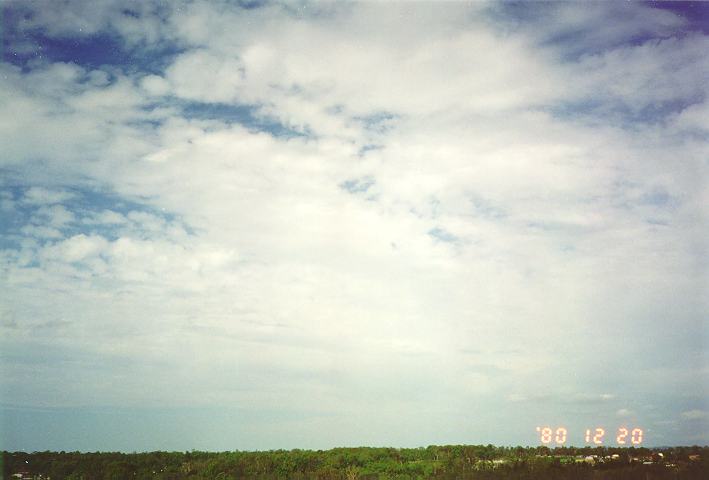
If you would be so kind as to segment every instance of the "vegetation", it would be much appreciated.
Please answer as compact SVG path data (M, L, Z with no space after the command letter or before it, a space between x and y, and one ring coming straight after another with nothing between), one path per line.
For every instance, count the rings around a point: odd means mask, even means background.
M709 447L682 447L655 449L639 448L579 448L567 447L552 449L545 447L536 448L451 445L409 449L383 448L339 448L325 451L283 450L256 452L154 452L148 453L2 452L3 479L12 480L14 474L23 473L23 478L62 480L143 480L148 479L171 480L221 480L242 479L265 480L287 479L300 480L371 480L436 479L447 480L540 479L615 480L708 479L709 475Z

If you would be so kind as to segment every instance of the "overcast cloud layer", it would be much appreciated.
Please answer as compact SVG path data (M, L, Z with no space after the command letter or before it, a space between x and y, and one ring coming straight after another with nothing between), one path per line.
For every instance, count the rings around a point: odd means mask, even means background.
M575 444L583 444L583 429L599 426L644 427L648 445L709 443L708 267L709 7L631 3L551 4L424 3L358 4L172 2L2 2L3 61L0 70L0 447L13 450L98 450L321 448L342 445L420 446L435 443L536 444L536 425L566 425Z

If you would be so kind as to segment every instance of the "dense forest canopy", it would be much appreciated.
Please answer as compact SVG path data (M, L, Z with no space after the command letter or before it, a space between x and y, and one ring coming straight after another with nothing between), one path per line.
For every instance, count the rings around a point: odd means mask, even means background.
M283 479L362 480L417 479L590 479L596 480L627 479L709 479L709 447L689 447L647 448L563 447L552 449L545 447L500 447L489 445L448 445L406 449L365 447L324 450L292 450L213 452L200 451L132 453L106 452L85 453L77 452L2 452L3 478L94 480L153 479L169 480L228 479L251 479L268 480Z

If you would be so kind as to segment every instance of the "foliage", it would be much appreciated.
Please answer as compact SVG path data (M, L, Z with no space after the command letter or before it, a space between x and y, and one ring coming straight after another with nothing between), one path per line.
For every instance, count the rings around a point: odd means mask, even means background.
M555 448L496 447L491 445L447 445L404 449L366 447L311 451L307 450L244 452L161 452L139 453L98 452L92 453L68 452L2 452L1 462L4 479L10 479L13 473L27 472L36 478L56 480L207 480L230 480L241 479L264 480L391 480L428 479L451 480L539 479L622 480L709 479L709 447L680 447L657 449L637 448L567 447Z

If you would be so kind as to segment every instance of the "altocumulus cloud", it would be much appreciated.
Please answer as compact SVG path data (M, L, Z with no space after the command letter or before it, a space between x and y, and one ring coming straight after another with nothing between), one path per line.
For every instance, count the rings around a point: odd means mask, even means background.
M624 418L642 423L652 444L709 442L700 424L707 412L707 191L709 41L705 6L626 4L362 4L191 2L7 2L3 3L3 62L0 66L1 275L0 308L1 385L5 449L107 449L324 447L344 444L533 443L537 422L583 427ZM116 416L126 419L134 435L126 434Z

